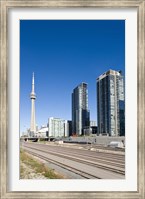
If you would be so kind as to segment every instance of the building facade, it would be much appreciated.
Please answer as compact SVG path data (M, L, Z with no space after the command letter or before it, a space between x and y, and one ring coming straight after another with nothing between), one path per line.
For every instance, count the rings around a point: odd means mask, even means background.
M97 135L97 126L89 126L91 127L87 126L89 127L84 127L83 131L84 133L83 132L84 136L89 136L94 134Z
M124 90L124 82L123 77L121 71L119 71L109 70L97 78L97 105L98 125L98 130L99 134L109 134L109 136L121 136L125 135L125 111Z
M67 137L68 135L68 124L67 120L62 120L64 119L50 117L48 121L49 131L48 136L51 137Z
M70 120L66 121L68 122L68 136L72 136L72 121Z
M90 125L90 114L88 108L88 91L87 84L85 83L81 83L73 90L72 97L72 135L82 135L83 133L83 128Z
M90 126L97 126L97 125L96 121L91 120L90 122Z

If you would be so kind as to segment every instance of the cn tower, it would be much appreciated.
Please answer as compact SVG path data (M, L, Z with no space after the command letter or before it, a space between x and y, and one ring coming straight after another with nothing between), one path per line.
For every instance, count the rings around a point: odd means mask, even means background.
M36 95L34 89L34 74L33 72L32 79L32 90L30 94L31 104L31 124L30 129L31 137L33 134L33 137L36 132L36 128L35 115L35 103Z

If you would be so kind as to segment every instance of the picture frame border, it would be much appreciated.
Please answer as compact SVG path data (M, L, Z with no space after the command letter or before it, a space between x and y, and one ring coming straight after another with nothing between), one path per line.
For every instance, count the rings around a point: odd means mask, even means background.
M124 198L145 199L145 133L145 127L144 123L145 119L145 70L144 68L145 58L145 0L124 0L116 1L104 0L100 1L94 0L69 0L49 0L51 1L43 0L34 0L30 1L26 0L0 0L0 47L1 51L0 56L0 154L1 154L0 158L1 162L0 167L0 195L2 199L7 198L29 198L27 199L34 198L81 198L95 198L104 199L108 198L113 199L115 198L120 199ZM71 192L73 191L65 192L26 192L16 192L8 191L8 133L9 125L8 118L9 114L8 99L8 58L8 15L9 9L14 8L77 8L75 7L82 8L117 8L137 8L137 36L138 34L137 43L137 139L137 180L138 178L137 187L137 191L121 192L109 192L105 191L87 192Z

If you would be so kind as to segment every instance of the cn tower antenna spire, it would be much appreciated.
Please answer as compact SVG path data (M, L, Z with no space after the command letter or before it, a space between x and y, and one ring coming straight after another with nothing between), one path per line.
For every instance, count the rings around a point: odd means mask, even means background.
M32 91L34 94L34 73L33 71L32 80Z
M36 132L36 128L35 113L35 102L36 96L34 88L34 73L33 71L32 78L32 90L30 95L31 103L31 122L30 131L31 135L29 136L34 136Z

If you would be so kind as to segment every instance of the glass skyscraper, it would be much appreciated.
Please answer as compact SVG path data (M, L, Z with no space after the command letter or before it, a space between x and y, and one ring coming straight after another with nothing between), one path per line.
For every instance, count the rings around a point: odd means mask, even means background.
M125 111L124 90L124 84L123 77L120 71L109 70L97 78L97 98L98 126L98 130L99 134L109 134L109 136L124 136L125 134Z
M82 83L76 87L73 91L72 96L72 134L75 135L82 135L83 133L83 128L87 126L89 126L90 122L90 116L88 108L88 92L87 85L86 83Z

